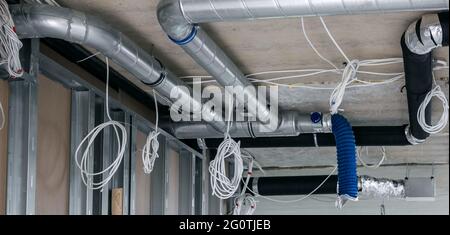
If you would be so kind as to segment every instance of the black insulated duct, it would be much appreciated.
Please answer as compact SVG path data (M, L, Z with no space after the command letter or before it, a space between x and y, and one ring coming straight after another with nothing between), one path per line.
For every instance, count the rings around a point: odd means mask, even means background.
M261 177L251 178L248 185L252 189L251 191L247 189L246 193L254 194L256 193L260 195L267 196L274 196L305 195L309 194L314 191L313 195L314 194L337 194L337 185L338 179L337 175L332 175L326 180L328 176L324 175L319 175L315 176L304 176L282 177ZM325 181L321 187L316 190L317 186Z
M425 15L420 19L413 23L409 27L403 35L401 40L404 62L404 66L410 123L406 130L408 141L412 144L419 144L425 141L430 135L422 129L417 119L418 110L428 93L432 90L433 84L433 77L432 72L433 66L432 53L433 49L443 46L448 46L448 12L441 12L443 13ZM431 124L432 107L430 102L425 111L426 114L425 119L427 124Z
M417 116L418 110L428 93L432 90L433 84L433 65L432 52L435 48L448 46L448 11L435 14L430 14L422 16L419 20L410 25L401 38L401 44L403 52L405 77L409 115L409 125L401 126L393 126L353 127L357 146L398 146L413 145L423 143L430 135L423 130L418 121ZM328 147L335 146L335 141L333 135L329 133L317 133L315 134L301 134L297 136L289 137L235 138L235 140L240 142L242 148L301 147ZM212 149L217 148L223 139L205 139L199 147L197 139L185 140L188 145L194 148L204 147ZM431 122L431 103L426 109L426 115L425 120L430 126Z
M336 146L335 138L332 133L319 133L315 134L301 134L297 136L289 137L271 137L249 138L235 138L242 148L277 148L284 147L282 148L301 147L331 147ZM411 144L406 137L405 132L406 126L374 126L370 127L353 127L353 131L355 136L357 146L403 146ZM204 139L201 144L204 147L211 149L216 149L224 139L216 138L213 139ZM199 149L200 147L196 139L190 139L188 140L183 140L186 144L195 149Z
M270 196L316 195L326 194L337 195L338 177L335 175L328 176L324 175L317 175L315 176L294 176L272 177L257 177L251 178L245 192L253 195ZM358 176L358 191L360 196L366 198L390 198L405 199L409 201L415 201L434 200L436 193L436 180L432 177L414 177L402 179L396 179L378 178L365 175ZM241 183L241 190L244 186L244 183Z

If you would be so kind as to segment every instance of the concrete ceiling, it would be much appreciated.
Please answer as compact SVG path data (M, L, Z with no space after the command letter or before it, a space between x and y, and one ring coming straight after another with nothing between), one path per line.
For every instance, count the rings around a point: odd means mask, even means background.
M306 42L301 29L299 19L278 19L257 21L218 23L202 25L242 70L245 74L271 70L301 69L308 68L328 68L327 64L320 60ZM156 56L171 70L180 76L191 75L208 75L184 51L170 41L160 27L156 17L156 0L57 0L61 5L89 13L100 17L117 28L132 39L139 45ZM423 14L422 12L411 13L377 14L354 16L337 16L325 17L328 26L343 49L349 57L358 60L394 57L401 57L401 49L399 43L401 35L409 24ZM399 81L392 84L360 89L350 89L346 95L342 108L354 125L399 125L408 123L406 96L400 91L405 82ZM250 149L264 167L284 167L327 166L335 164L335 148L293 148L291 149ZM409 147L387 147L388 157L386 163L391 164L420 163L420 164L441 163L448 164L449 156L448 127L444 133L430 138L424 145ZM304 112L328 110L328 100L330 91L321 91L298 88L280 88L280 105L282 109L298 110ZM341 64L344 60L330 41L317 18L305 18L306 27L311 38L320 52L336 64ZM309 79L285 81L290 83L299 82L310 84L335 84L341 78L337 76L317 76ZM448 70L436 73L439 82L448 96ZM434 57L448 61L449 55L448 48L436 50ZM377 71L402 72L402 65L385 67ZM144 86L120 67L114 67L147 91ZM374 163L379 157L373 148L367 160ZM434 105L434 118L441 114L440 105ZM448 206L448 170L443 173L447 180L446 187ZM384 170L385 178L394 171ZM374 79L372 76L365 79Z

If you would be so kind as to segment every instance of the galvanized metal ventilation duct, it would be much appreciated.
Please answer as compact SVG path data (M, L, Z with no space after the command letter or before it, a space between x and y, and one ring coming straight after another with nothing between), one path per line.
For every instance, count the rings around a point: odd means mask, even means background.
M178 101L189 102L193 105L193 110L197 111L201 110L203 114L208 116L209 120L219 120L211 123L217 131L224 131L226 126L221 116L212 110L202 107L201 103L191 97L192 92L186 92L176 87L181 86L189 88L184 82L179 79L163 65L160 61L149 54L124 35L99 19L95 17L76 11L70 9L45 5L14 5L9 8L16 26L17 33L20 38L56 38L94 48L124 68L139 79L139 80L155 89L159 94L169 99L172 89L177 89L180 98Z
M197 24L208 22L247 20L308 16L329 15L358 14L395 12L410 11L420 11L443 10L449 8L449 2L445 0L431 0L427 1L417 0L333 0L317 1L301 0L297 1L287 0L162 0L158 6L158 18L161 25L171 40L182 47L188 54L223 86L245 86L250 84L243 74L229 58ZM219 135L202 124L194 123L176 123L172 127L176 137L183 138L211 138ZM275 132L262 134L261 136L296 136L301 128L297 128L297 122L292 119L292 113L285 112L280 115L279 127ZM261 137L257 134L252 133L254 127L260 125L256 122L250 123L242 123L236 122L230 134L234 137ZM248 107L257 107L257 110L248 110L253 114L258 110L263 110L266 114L270 115L269 109L257 101L256 97L248 100ZM323 125L321 129L313 128L306 128L310 130L316 130L302 133L328 132L328 126ZM405 135L404 131L400 131L403 136ZM410 143L415 144L412 139ZM266 118L271 116L262 116ZM305 117L299 119L305 120Z

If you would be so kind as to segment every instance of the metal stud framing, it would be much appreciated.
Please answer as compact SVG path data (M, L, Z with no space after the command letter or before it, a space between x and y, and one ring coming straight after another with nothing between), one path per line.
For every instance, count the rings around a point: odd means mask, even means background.
M9 108L8 149L7 195L7 214L26 214L31 215L35 213L36 178L37 132L37 72L39 68L39 64L37 55L39 52L39 41L34 39L24 41L24 46L20 56L24 69L26 72L21 79L14 79L9 82Z
M35 200L37 117L37 101L36 97L38 87L36 80L39 71L49 78L72 90L71 119L71 145L70 160L69 213L76 215L109 214L110 208L109 190L99 192L88 190L81 180L81 174L75 162L75 151L80 142L99 121L98 117L105 114L99 109L104 106L105 93L95 87L53 60L39 52L39 40L26 40L20 57L24 59L23 64L27 71L22 80L14 80L10 82L9 112L10 118L8 134L8 151L7 214L35 214ZM161 129L159 139L160 147L159 152L160 158L156 161L154 170L151 175L151 195L150 199L151 214L165 214L167 206L168 190L167 184L170 171L166 156L169 147L180 152L180 178L180 193L179 198L182 202L178 210L184 214L207 214L207 208L208 199L206 186L208 185L207 174L198 174L207 170L207 161L204 161L205 156L195 151ZM135 200L136 194L136 161L140 160L136 143L136 135L138 130L147 133L153 129L154 125L113 98L110 99L111 114L115 120L125 123L129 134L129 141L122 165L110 183L109 188L118 187L123 188L123 214L135 214L136 210ZM97 145L89 151L91 161L87 165L91 170L96 166L103 166L111 162L112 151L117 148L111 130L105 130Z
M71 133L71 146L70 169L70 180L69 203L69 213L72 215L93 215L93 191L86 188L82 181L80 171L76 165L75 158L75 152L78 145L84 137L88 134L89 130L94 129L95 119L95 95L92 91L86 90L82 91L76 90L72 90ZM94 151L92 148L89 152L90 156L87 169L92 170L94 164L93 157Z

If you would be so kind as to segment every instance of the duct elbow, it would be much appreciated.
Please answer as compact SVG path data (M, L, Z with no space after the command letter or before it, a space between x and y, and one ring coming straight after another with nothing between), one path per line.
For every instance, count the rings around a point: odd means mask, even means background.
M187 21L182 11L181 4L179 0L161 0L157 7L157 15L159 23L162 28L166 33L171 40L178 44L184 45L186 41L190 41L196 33L196 29L195 26Z
M430 53L434 49L438 47L447 46L448 44L448 12L445 12L437 14L428 14L423 16L419 19L411 24L407 29L404 35L404 42L410 52L414 53L418 55L424 55Z

